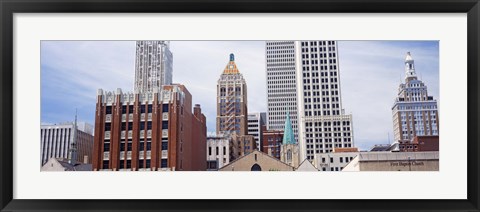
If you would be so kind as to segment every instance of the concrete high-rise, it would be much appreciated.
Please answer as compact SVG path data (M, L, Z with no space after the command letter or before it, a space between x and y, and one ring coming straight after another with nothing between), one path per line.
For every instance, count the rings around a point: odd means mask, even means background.
M306 159L313 160L316 153L323 153L332 152L334 148L353 147L353 137L352 116L345 113L341 103L340 76L337 41L266 41L267 78L268 116L268 126L272 129L281 129L286 120L286 114L290 113L293 131L300 147L300 161Z
M219 79L217 85L217 106L216 129L216 133L226 135L235 133L238 135L247 135L248 126L247 95L247 87L246 82L242 75L239 71L235 63L234 54L230 54L230 59Z
M398 90L398 95L392 108L394 135L394 142L410 142L416 136L435 136L439 135L439 119L438 115L437 102L433 97L428 95L427 86L422 81L417 78L414 61L409 51L405 60L405 83L400 83Z
M267 104L268 108L267 115L267 130L284 130L287 111L290 115L295 138L298 140L297 90L296 58L295 41L266 41L266 62L267 94Z
M73 159L80 162L85 162L90 163L92 159L93 145L94 136L93 135L93 128L90 124L84 123L77 123L79 124L69 123L41 125L41 143L40 166L44 165L50 158L54 158ZM70 154L73 148L76 150L74 155Z
M262 147L261 149L263 137L262 135L263 133L262 127L267 123L265 123L266 119L266 113L262 112L260 113L249 113L248 116L248 134L253 136L256 144L257 150L262 151Z
M153 92L155 87L156 89L161 91L162 86L172 84L173 64L173 56L169 48L169 41L136 41L135 77L134 90L136 93Z

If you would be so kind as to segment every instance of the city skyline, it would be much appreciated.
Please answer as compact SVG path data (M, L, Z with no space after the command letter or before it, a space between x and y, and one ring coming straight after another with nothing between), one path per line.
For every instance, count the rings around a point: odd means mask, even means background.
M393 128L391 120L391 112L398 85L404 77L403 65L406 52L410 51L415 59L417 74L428 86L430 94L439 102L438 41L415 42L411 41L338 41L339 61L343 106L345 112L353 115L355 145L361 149L366 150L374 144L393 142ZM133 77L135 73L135 41L42 41L41 58L42 71L41 76L41 123L57 123L73 120L75 108L79 110L79 120L94 124L96 89L101 88L107 91L114 91L118 87L125 91L133 91ZM208 132L215 132L216 99L216 81L225 67L225 62L230 53L234 53L238 67L245 77L249 92L248 101L248 112L266 112L265 41L171 41L171 48L173 59L173 83L183 83L191 92L194 104L201 104L207 119Z

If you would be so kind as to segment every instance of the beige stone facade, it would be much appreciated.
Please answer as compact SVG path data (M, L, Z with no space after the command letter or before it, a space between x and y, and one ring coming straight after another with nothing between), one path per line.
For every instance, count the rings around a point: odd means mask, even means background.
M439 152L370 152L361 152L358 156L353 159L342 171L439 171Z
M257 150L255 150L249 154L239 158L238 159L219 169L219 171L294 171L295 168L284 163L277 159Z

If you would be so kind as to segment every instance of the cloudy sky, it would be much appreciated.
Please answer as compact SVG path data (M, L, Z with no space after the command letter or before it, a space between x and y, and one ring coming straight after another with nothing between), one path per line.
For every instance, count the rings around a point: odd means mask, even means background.
M426 83L430 95L439 101L439 45L437 41L339 41L338 46L343 107L346 113L353 113L354 135L355 146L367 151L373 144L385 144L392 141L393 129L391 108L399 85L404 79L404 60L406 52L410 51L415 61L417 76ZM135 41L42 41L41 46L41 123L58 123L72 121L77 107L79 120L93 124L97 89L101 88L107 91L113 91L120 87L124 92L133 91L134 73ZM230 52L235 54L235 60L240 71L245 77L248 87L249 112L266 112L265 41L171 41L171 49L174 59L173 82L186 85L193 97L193 104L200 103L207 118L207 127L209 132L215 132L216 104L216 82L228 62Z

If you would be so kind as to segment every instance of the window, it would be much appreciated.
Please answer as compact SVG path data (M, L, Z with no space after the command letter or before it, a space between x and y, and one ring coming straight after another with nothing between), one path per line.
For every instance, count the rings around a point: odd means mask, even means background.
M106 114L112 114L112 106L106 106Z
M139 168L145 168L144 165L144 160L139 160Z
M105 123L105 131L110 131L111 129L111 123Z
M162 141L162 150L168 150L168 142L164 141Z
M121 128L122 131L126 130L126 124L127 123L123 122L122 121Z
M145 105L140 105L140 109L141 113L145 113Z
M153 122L149 121L147 123L147 130L151 130L152 128L152 123Z
M104 169L108 169L109 167L109 161L107 160L103 160L103 164L102 168Z
M162 129L168 129L168 121L162 121Z
M152 113L152 106L150 103L148 106L148 111L147 109L148 113Z
M215 154L218 155L219 155L219 149L220 148L216 147L216 150Z
M334 158L331 157L330 159L330 163L334 163Z
M125 105L123 105L122 108L122 114L126 114L127 110L127 106Z
M110 143L104 143L104 150L102 151L106 152L110 151Z
M213 148L209 147L209 155L212 155L212 149Z
M144 122L140 122L140 130L144 130L145 128L145 123Z
M148 159L146 161L146 168L150 168L151 166L151 161L152 160ZM126 162L128 163L128 161ZM126 165L128 166L128 164Z
M169 105L167 104L163 104L162 107L162 111L164 112L168 112L169 110Z
M129 105L128 108L128 110L129 114L133 113L133 105Z
M167 166L167 159L162 159L161 162L161 168L166 168Z

